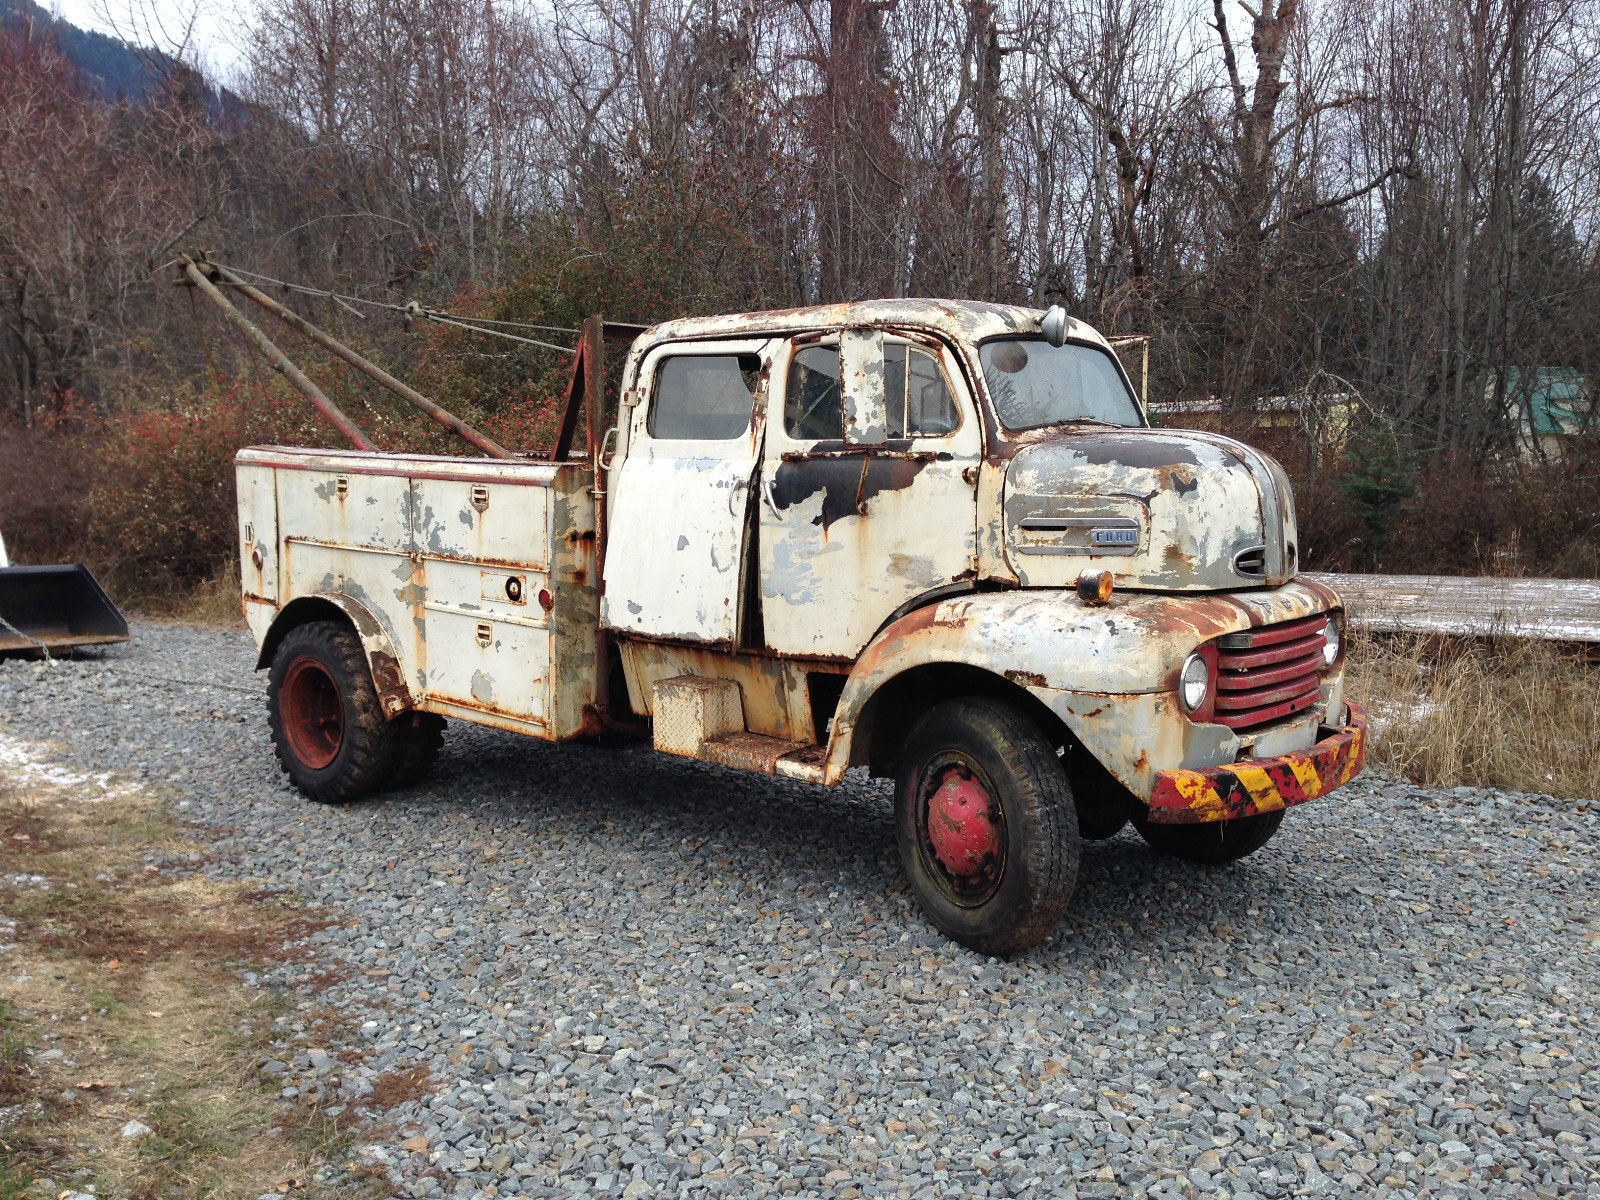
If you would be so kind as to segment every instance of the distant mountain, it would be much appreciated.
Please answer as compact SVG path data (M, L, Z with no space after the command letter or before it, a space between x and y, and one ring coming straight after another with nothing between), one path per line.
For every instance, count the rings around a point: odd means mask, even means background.
M193 74L189 69L157 50L135 48L114 37L83 29L55 17L33 0L0 0L0 28L31 29L33 37L50 41L65 60L77 71L86 86L109 101L124 99L136 102L148 99L159 90L166 78ZM204 97L206 108L213 118L237 115L245 106L245 101L229 90L198 76L196 80Z

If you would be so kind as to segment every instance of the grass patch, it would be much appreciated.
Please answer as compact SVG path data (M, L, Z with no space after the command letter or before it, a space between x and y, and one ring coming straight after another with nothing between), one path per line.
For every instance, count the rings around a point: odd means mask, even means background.
M1373 726L1368 759L1375 764L1427 786L1472 786L1538 792L1569 799L1600 800L1600 666L1569 649L1528 639L1454 639L1356 634L1350 647L1348 695L1368 708Z
M70 1188L129 1198L253 1196L288 1188L295 1196L368 1196L383 1189L383 1181L336 1173L337 1187L315 1183L320 1167L344 1164L353 1112L333 1120L316 1105L286 1105L255 1074L260 1059L283 1055L274 1020L293 1007L288 998L243 986L237 968L262 969L282 955L283 944L323 925L281 898L255 899L244 885L156 867L156 862L184 862L203 850L148 791L88 782L0 787L0 906L12 943L0 965L0 1199L53 1197ZM139 1121L153 1132L130 1140L120 1136L128 1121Z
M410 1100L421 1099L432 1091L431 1075L427 1067L419 1064L402 1070L388 1072L375 1078L373 1082L372 1100L379 1109L388 1109Z
M8 1002L0 998L0 1105L10 1104L21 1092L21 1086L25 1074L27 1042L22 1032L22 1018Z

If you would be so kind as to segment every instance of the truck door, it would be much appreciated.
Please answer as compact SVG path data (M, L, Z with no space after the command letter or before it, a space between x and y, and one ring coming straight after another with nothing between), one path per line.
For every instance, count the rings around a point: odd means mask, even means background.
M763 408L760 383L767 341L728 342L660 347L644 358L635 387L642 400L631 412L624 456L607 478L611 492L604 571L603 624L619 632L734 646L739 642L752 486L760 454Z
M839 334L791 342L776 357L772 374L773 411L767 423L760 511L759 562L764 642L782 654L855 657L894 610L919 595L976 577L976 479L982 444L976 413L957 364L947 349L933 339L848 329Z

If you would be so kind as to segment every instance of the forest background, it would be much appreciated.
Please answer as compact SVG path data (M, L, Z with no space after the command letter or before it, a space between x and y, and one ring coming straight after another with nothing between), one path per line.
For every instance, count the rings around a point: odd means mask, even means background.
M169 262L188 249L282 280L401 305L410 300L478 317L573 328L591 311L623 322L881 296L949 296L1065 306L1109 334L1149 334L1149 393L1169 422L1199 421L1266 446L1296 479L1306 565L1326 569L1600 576L1600 2L1549 0L1174 0L261 0L229 88L196 71L185 37L136 51L53 20L26 0L0 0L0 529L18 561L88 560L128 600L182 593L217 575L233 554L232 452L257 441L336 445L335 435L175 277ZM295 306L515 449L548 445L567 356L295 292ZM287 336L297 360L387 448L444 449L435 429Z

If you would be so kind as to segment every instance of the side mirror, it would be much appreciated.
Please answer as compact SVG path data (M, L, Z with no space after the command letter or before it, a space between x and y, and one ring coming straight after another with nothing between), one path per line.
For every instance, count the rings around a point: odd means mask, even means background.
M1059 305L1053 305L1046 312L1040 321L1040 329L1046 340L1053 346L1059 347L1063 345L1066 339L1070 319L1065 309Z
M841 386L843 405L843 434L845 442L860 445L881 445L887 441L887 418L884 365L884 339L881 330L863 329L847 329L840 333Z

